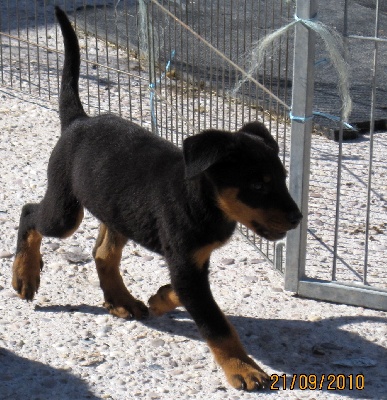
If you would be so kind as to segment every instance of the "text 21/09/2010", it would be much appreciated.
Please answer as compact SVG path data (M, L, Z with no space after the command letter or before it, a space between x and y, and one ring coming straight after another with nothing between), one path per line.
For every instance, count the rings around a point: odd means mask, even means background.
M271 376L271 382L270 389L273 390L292 390L296 389L305 390L324 390L326 385L326 390L363 390L365 386L365 379L363 374L356 374L358 375L351 374L347 375L341 374L327 374L329 375L322 374L320 377L315 374L293 374L292 376L273 374Z

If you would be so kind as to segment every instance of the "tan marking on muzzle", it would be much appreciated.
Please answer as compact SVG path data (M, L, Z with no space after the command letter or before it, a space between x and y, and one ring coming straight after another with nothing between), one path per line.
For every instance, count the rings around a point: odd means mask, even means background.
M272 208L264 209L250 207L238 199L239 188L226 188L218 196L217 200L220 208L226 215L231 220L239 222L250 229L254 231L255 229L253 221L269 231L284 232L292 228L292 226L284 211Z

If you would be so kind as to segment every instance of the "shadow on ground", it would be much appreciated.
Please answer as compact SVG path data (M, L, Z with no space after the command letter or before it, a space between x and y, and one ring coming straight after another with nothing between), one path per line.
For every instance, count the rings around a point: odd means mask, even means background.
M328 381L324 382L323 389L315 392L326 391L352 399L387 399L385 391L385 383L387 379L387 350L383 347L364 338L353 332L353 324L366 323L370 325L370 330L374 330L373 324L387 324L387 319L383 317L349 316L337 317L330 317L316 322L285 319L260 319L243 316L230 316L229 320L236 327L249 354L271 368L287 375L289 390L290 380L294 374L316 375L318 380L324 373L327 378L331 373L332 390L327 391ZM142 322L148 327L174 335L186 337L195 340L202 340L196 326L187 312L178 310L158 318L150 318ZM71 312L75 311L98 315L107 311L100 307L83 305L54 306L39 307L36 311L49 312ZM342 373L345 377L345 384L343 390L336 389L336 384L341 383L335 378ZM364 389L356 390L355 378L358 374L360 382L364 376ZM353 390L349 388L352 373ZM352 326L351 331L346 330L346 326Z
M363 338L352 332L345 330L346 325L366 323L387 323L387 319L382 317L343 317L323 319L317 322L280 319L259 319L240 316L232 316L228 318L237 329L249 354L271 368L287 375L287 390L294 374L316 375L318 380L324 373L326 377L331 374L332 388L330 392L353 399L386 399L385 384L387 377L387 349ZM186 312L175 312L158 319L149 319L144 323L153 329L166 331L174 335L187 336L191 338L200 340L197 328ZM364 378L364 390L355 390L355 376L359 374L359 382ZM337 384L342 385L336 378L340 373L346 377L343 390L335 389ZM315 392L327 391L328 381L324 382L323 389ZM349 388L352 373L353 389ZM275 386L281 387L282 381Z
M49 399L62 400L75 399L80 400L87 399L96 400L101 399L91 393L87 384L67 371L53 368L39 362L33 361L20 357L5 349L0 348L0 398L3 400L7 399L14 400L28 399L31 400L44 400Z

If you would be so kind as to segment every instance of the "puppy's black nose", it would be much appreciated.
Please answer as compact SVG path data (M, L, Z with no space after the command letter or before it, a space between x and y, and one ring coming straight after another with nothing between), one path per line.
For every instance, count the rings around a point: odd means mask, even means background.
M303 217L300 211L298 210L294 211L293 211L288 214L288 219L291 224L295 227L297 226Z

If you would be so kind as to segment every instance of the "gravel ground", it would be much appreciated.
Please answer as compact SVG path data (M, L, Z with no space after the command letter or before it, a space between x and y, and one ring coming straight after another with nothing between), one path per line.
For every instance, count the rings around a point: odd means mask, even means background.
M40 201L45 191L47 161L59 134L59 123L56 103L0 86L0 236L0 399L156 399L254 399L259 397L289 399L386 399L387 364L387 313L383 312L298 298L282 290L283 279L238 232L224 248L215 252L212 258L211 281L215 298L237 329L248 351L270 374L287 375L286 390L265 392L260 394L238 392L228 385L188 314L182 308L161 318L153 318L142 322L121 320L109 315L102 306L102 296L91 254L97 232L98 222L88 213L76 234L66 240L44 239L42 249L45 266L41 276L41 288L34 301L28 304L17 297L11 286L11 268L20 211L23 203ZM323 137L315 137L312 151L310 225L312 234L330 246L332 239L335 187L334 180L326 178L335 171L334 155L337 145ZM343 181L345 210L349 212L341 227L340 254L349 262L355 264L361 253L362 216L357 207L362 201L361 193L364 188L367 143L366 139L354 145L344 144L344 154L350 162L345 165ZM120 270L134 295L145 302L162 285L168 283L168 273L163 259L129 242L125 249ZM385 178L373 192L373 239L371 245L371 277L384 288L387 276L383 263L387 254L385 228ZM324 278L329 269L331 253L317 241L311 240L308 256L310 275ZM375 167L379 177L385 177L384 152L387 142L384 134L376 137ZM309 387L313 388L314 374L322 388L315 390L301 390L306 386L305 375L309 378ZM339 385L343 390L328 390L327 378L331 373L332 389ZM343 280L352 281L352 276L338 268ZM141 118L150 120L149 108L144 107ZM113 86L109 92L113 103L118 95ZM141 97L141 88L135 86L131 95ZM361 384L364 375L364 389L356 390L356 383ZM36 74L36 66L31 59L31 72ZM284 383L281 377L275 387L280 388ZM141 119L133 108L133 118ZM293 376L296 384L290 389ZM4 65L5 76L9 66ZM84 85L80 94L86 94Z
M256 398L257 394L241 393L229 387L190 318L183 309L162 317L141 322L121 320L107 314L102 307L102 297L91 255L98 223L92 216L87 214L82 225L72 237L66 240L45 239L42 248L45 265L42 275L41 288L35 300L30 303L20 300L11 287L11 267L20 210L24 203L37 200L44 195L46 167L50 152L59 134L58 116L54 105L5 88L1 90L0 127L2 138L0 148L1 165L0 176L1 193L0 226L1 237L0 302L1 315L0 324L0 399L62 399L105 398L120 399L143 398L245 399ZM287 374L289 380L295 374L316 374L318 379L329 374L365 374L364 390L349 390L349 377L343 391L328 391L326 382L321 390L291 390L281 391L280 398L367 398L386 399L387 357L386 313L360 308L296 298L282 290L282 279L240 235L236 234L230 243L213 255L211 280L214 293L221 307L236 326L248 351L270 374ZM162 284L169 282L164 259L130 243L126 248L121 267L125 281L135 295L145 302ZM279 393L269 391L259 396L278 398Z

